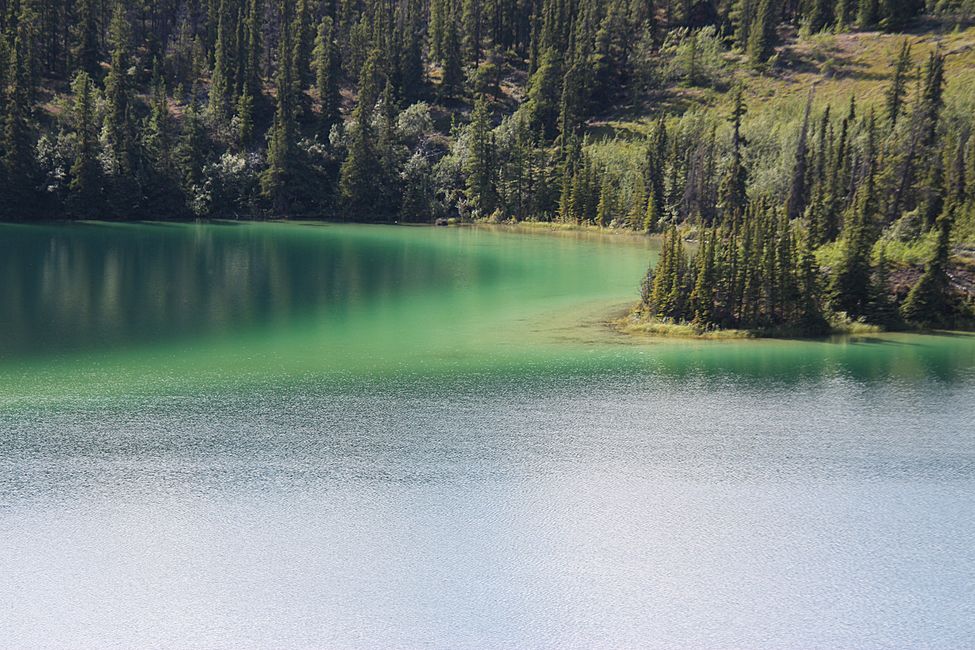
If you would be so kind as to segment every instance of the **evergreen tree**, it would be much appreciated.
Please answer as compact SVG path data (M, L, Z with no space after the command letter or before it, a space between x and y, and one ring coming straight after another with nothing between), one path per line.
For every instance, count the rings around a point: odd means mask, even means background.
M97 156L97 128L95 112L97 97L97 89L87 72L80 70L71 84L74 98L72 119L76 141L76 153L70 169L69 194L69 208L73 216L84 218L97 217L101 200L101 171Z
M134 141L133 108L133 92L129 75L131 31L123 5L117 4L113 13L110 30L111 58L111 66L105 81L105 91L106 107L104 127L104 136L111 159L111 173L117 177L126 177L132 174L134 167L132 158Z
M209 110L212 117L218 125L222 125L227 119L231 102L231 96L233 77L229 64L229 53L228 32L231 27L228 23L227 8L227 0L221 0L220 5L216 42L214 48L214 64L211 79L209 102Z
M497 204L497 200L494 177L495 173L494 137L491 131L486 100L483 95L476 100L471 121L471 150L465 170L467 175L467 195L474 211L483 216L491 215Z
M871 274L870 259L874 241L874 222L877 209L875 191L875 142L875 129L871 115L868 131L867 150L864 155L864 178L849 216L845 230L845 244L840 264L833 277L832 292L832 301L837 311L844 311L852 318L868 316L871 290Z
M36 192L36 166L34 154L35 135L33 121L31 58L34 20L36 15L29 0L24 0L17 17L10 57L7 88L3 100L2 167L3 193L6 199L0 211L8 217L20 219L30 215L37 209Z
M245 85L237 102L236 113L237 118L236 133L237 141L241 147L247 147L251 144L254 134L254 99L249 90Z
M912 19L917 15L923 6L923 2L919 0L881 0L879 8L881 15L880 24L883 29L887 31L895 31L901 29Z
M750 27L747 51L749 58L753 65L760 66L766 63L773 53L776 40L776 33L777 21L776 10L777 4L772 0L757 0L755 15Z
M84 71L93 79L98 79L102 75L99 63L99 41L98 8L95 0L78 0L76 11L76 19L74 31L74 44L72 48L72 56L75 68Z
M204 123L196 99L196 93L194 92L184 115L181 134L174 151L175 163L181 179L181 184L185 192L190 195L195 194L202 184L202 172L210 148Z
M714 302L717 285L716 271L715 267L716 261L716 248L717 233L714 229L704 233L698 255L696 280L690 298L693 321L702 326L711 326L715 323L714 312L715 302Z
M374 50L367 59L360 74L361 83L358 102L352 116L352 131L347 156L341 167L339 188L345 213L350 217L368 220L374 220L380 207L377 203L377 194L375 190L375 180L380 177L382 170L375 147L372 125L372 117L378 94L377 67L379 59L379 50Z
M735 93L733 109L729 119L732 124L732 149L730 161L719 187L719 205L726 221L738 221L744 213L747 203L747 189L748 173L743 160L743 147L747 144L741 133L741 122L746 110L743 99L741 87Z
M316 81L320 106L321 132L327 137L331 127L340 121L340 100L339 75L341 70L338 52L334 38L333 20L327 16L322 19L318 32L314 53Z
M938 234L936 248L923 273L910 291L901 309L904 319L912 324L925 327L942 327L951 325L954 310L950 293L950 279L947 272L950 249L950 240L954 219L953 209L945 212L938 220Z
M862 29L866 29L874 26L878 20L878 0L857 0L857 6L858 10L857 19L857 25Z
M912 63L910 42L905 38L894 66L894 72L885 96L885 102L888 118L893 126L895 125L903 107L904 98L907 91L906 86Z
M273 212L277 215L286 215L290 207L290 195L288 184L293 177L295 164L296 116L293 59L292 20L289 0L280 0L281 28L278 49L278 64L276 78L276 105L273 125L268 137L268 166L261 178L261 188L263 196L270 202Z
M529 122L533 130L540 131L547 140L555 136L559 113L560 79L558 64L558 58L554 51L549 49L542 52L537 70L530 79L527 100L524 105L527 111Z
M821 293L819 275L820 271L815 259L815 243L808 234L803 243L803 248L799 261L798 284L799 304L797 318L797 324L802 332L807 335L815 335L827 333L830 327L823 314L821 304Z
M443 45L443 76L441 86L441 91L445 97L456 97L461 91L464 78L463 64L460 38L455 22L451 19L446 27Z
M786 205L786 213L790 220L801 216L806 207L808 191L807 183L808 137L809 123L813 97L810 93L806 106L798 140L793 168L791 183Z

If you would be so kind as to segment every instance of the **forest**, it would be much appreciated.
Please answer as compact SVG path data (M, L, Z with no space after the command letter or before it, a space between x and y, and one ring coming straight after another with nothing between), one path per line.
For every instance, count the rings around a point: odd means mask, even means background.
M0 217L7 220L90 219L115 220L289 218L390 222L473 221L539 221L663 234L663 254L644 280L638 318L719 328L822 334L843 320L885 327L962 327L971 322L975 249L975 138L971 137L975 91L948 71L974 48L975 1L955 0L382 0L5 0L0 6ZM868 72L845 70L836 39L871 39L897 46ZM870 92L823 93L819 88L859 76L870 79ZM801 99L780 102L788 83L801 86Z

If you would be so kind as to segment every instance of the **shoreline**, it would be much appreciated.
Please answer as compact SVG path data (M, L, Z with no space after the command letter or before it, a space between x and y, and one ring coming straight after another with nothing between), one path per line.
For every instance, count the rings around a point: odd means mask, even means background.
M817 336L804 335L799 332L785 328L778 330L720 329L702 330L690 323L675 323L641 318L632 310L622 316L606 320L605 325L611 330L623 336L648 340L727 341L740 341L747 340L760 341L789 340L813 342L827 340L836 337L856 337L905 334L910 335L945 336L960 336L971 337L975 336L975 326L971 329L925 329L909 328L894 330L889 330L879 326L857 322L848 322L832 325L829 331Z

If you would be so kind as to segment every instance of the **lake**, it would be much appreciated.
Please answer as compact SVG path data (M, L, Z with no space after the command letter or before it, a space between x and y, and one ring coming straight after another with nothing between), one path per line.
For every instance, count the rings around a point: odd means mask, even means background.
M761 648L955 648L971 645L975 627L975 336L890 335L817 341L649 341L616 335L604 323L637 298L641 274L656 253L651 240L575 233L530 234L488 229L302 224L121 224L0 225L0 647L616 648L629 647Z

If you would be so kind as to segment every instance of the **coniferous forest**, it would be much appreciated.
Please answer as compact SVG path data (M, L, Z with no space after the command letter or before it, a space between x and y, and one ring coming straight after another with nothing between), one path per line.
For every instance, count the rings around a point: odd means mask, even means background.
M975 91L948 72L975 47L962 38L975 18L975 2L963 0L437 0L5 0L0 7L1 216L8 220L74 219L321 218L357 221L543 221L662 234L661 258L644 280L639 318L711 329L727 328L819 334L851 320L882 327L960 327L971 323L975 248ZM799 72L824 80L867 79L870 91L820 92L816 82L801 85L801 100L775 104ZM842 58L843 47L869 39L897 45L864 71Z

